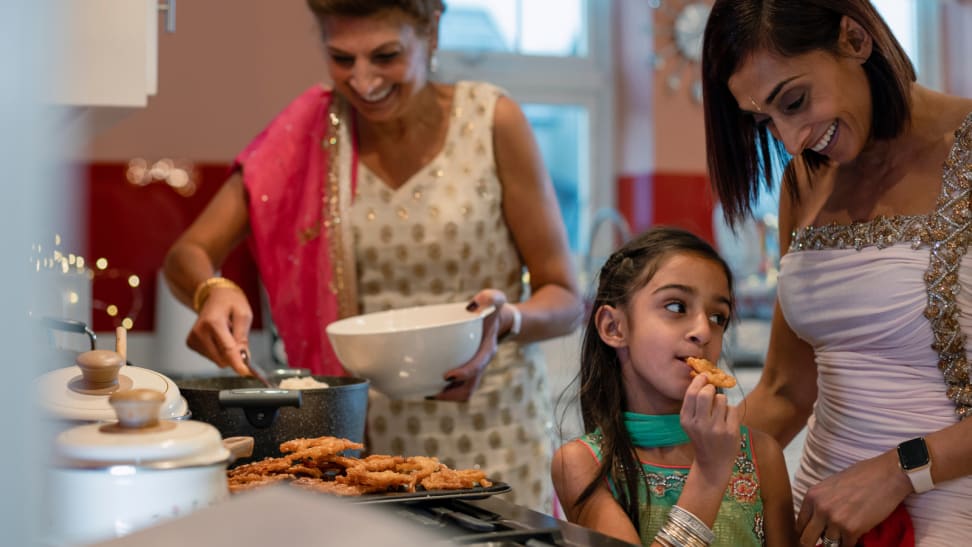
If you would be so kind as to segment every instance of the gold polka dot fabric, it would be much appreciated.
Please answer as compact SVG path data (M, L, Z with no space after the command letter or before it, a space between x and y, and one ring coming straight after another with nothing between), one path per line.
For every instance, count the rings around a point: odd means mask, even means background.
M394 191L360 162L357 192L351 211L362 313L403 307L469 300L479 289L502 289L513 302L523 295L522 263L502 215L502 189L493 156L492 121L495 104L502 91L486 82L458 82L456 86L448 135L442 151L424 168ZM508 500L549 513L554 499L548 472L554 444L553 414L545 366L538 346L522 346L511 341L502 344L470 401L463 403L431 401L393 401L373 391L369 411L369 450L378 453L435 456L450 466L485 469L491 479L512 485Z

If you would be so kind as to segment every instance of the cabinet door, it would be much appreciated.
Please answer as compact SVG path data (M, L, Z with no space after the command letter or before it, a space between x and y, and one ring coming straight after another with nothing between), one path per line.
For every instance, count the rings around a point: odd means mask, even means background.
M157 74L158 12L156 0L54 0L58 7L52 11L58 18L61 42L53 53L58 69L53 77L50 100L58 104L79 106L143 107L156 90Z

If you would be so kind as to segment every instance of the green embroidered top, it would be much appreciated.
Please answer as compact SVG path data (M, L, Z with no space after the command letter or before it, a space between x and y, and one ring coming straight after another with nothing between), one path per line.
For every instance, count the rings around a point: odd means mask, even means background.
M743 425L740 452L735 462L732 474L713 528L716 538L711 545L715 547L736 547L761 546L765 544L763 525L763 506L760 490L758 471L753 455L749 430ZM689 471L689 466L663 466L642 461L642 468L647 478L646 484L638 492L640 511L640 533L642 544L646 546L650 545L661 526L665 523L670 508L677 503ZM601 462L601 437L598 430L579 439L589 447L597 461ZM616 487L610 480L609 485L614 496L618 498Z

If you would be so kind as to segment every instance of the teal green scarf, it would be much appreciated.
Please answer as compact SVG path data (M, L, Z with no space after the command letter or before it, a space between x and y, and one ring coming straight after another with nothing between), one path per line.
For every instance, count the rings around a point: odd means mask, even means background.
M635 446L649 448L673 446L689 442L689 437L681 426L679 414L657 415L649 415L630 412L624 412L624 418L625 426Z

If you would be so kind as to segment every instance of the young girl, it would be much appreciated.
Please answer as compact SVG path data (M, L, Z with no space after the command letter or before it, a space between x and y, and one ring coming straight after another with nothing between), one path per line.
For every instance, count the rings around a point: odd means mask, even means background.
M769 436L742 426L740 412L701 375L693 377L685 359L698 356L717 363L733 308L731 270L711 246L689 232L670 228L653 228L628 243L610 257L601 269L597 294L588 322L583 343L579 393L586 436L563 445L554 456L552 473L556 491L570 521L631 542L666 547L709 545L733 546L797 544L789 480L781 447Z

